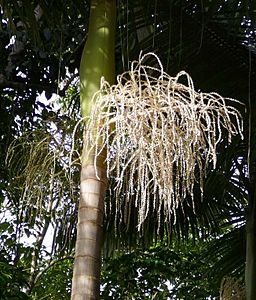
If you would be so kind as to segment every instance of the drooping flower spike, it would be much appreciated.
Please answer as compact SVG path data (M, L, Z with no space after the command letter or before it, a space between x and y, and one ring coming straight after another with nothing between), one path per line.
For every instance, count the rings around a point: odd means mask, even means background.
M178 208L187 196L193 197L194 184L198 181L203 195L203 182L206 170L209 165L215 169L217 157L216 146L224 139L223 132L227 134L229 143L234 135L239 135L243 138L243 125L241 115L237 109L226 104L227 100L231 102L239 102L233 99L225 98L216 93L204 93L195 91L192 79L187 73L183 71L172 77L163 71L163 67L158 57L154 53L149 53L140 57L138 62L133 62L130 70L117 77L117 84L112 86L102 79L101 89L95 96L95 106L87 125L85 140L86 148L96 152L95 159L106 147L108 177L114 178L116 182L115 192L117 200L123 197L128 203L131 197L135 197L135 203L139 212L138 224L141 225L147 216L150 205L159 211L163 206L166 218L175 213ZM155 56L158 67L151 67L143 64L144 59L150 55ZM153 206L149 201L154 201Z

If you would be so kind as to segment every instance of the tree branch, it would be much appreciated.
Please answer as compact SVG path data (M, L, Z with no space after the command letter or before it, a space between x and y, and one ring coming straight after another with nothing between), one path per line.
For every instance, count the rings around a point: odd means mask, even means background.
M61 258L58 258L53 260L43 269L38 273L34 280L34 285L36 284L39 279L45 272L56 264L57 263L65 260L67 259L72 260L75 258L72 256L68 255Z

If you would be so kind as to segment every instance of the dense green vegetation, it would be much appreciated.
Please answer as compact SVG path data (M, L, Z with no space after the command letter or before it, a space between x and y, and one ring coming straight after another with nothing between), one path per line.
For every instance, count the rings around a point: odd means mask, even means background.
M256 28L256 9L254 1L153 1L134 0L130 1L118 1L116 40L116 75L128 69L129 62L137 59L140 52L156 52L168 73L174 75L183 69L190 73L198 90L217 92L227 97L235 98L245 104L236 106L244 117L244 141L237 137L229 146L224 142L218 147L218 160L216 169L207 172L204 196L202 202L199 187L195 187L195 210L191 209L190 199L184 202L184 208L178 210L176 223L164 223L158 228L155 213L149 213L141 232L137 232L137 212L134 207L128 224L122 217L122 210L115 219L116 204L112 202L111 193L107 194L104 227L104 257L102 275L102 299L168 299L213 299L218 296L222 278L227 275L236 278L244 284L245 260L250 261L252 253L247 248L255 249L255 204L256 140L255 131L256 113L255 104ZM89 1L62 1L1 0L0 5L0 205L0 299L69 299L70 295L79 192L79 159L82 141L82 126L75 127L80 117L78 73L82 50L87 37L89 12ZM45 101L38 97L43 91L45 95ZM31 155L36 148L36 156ZM167 281L172 288L168 289ZM30 181L31 173L34 180Z

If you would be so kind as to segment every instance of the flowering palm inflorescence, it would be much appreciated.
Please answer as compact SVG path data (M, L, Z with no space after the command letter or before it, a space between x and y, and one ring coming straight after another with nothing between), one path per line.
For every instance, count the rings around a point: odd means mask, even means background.
M216 145L224 139L223 132L226 131L229 143L233 135L239 134L242 138L242 117L237 109L227 105L225 101L239 102L232 99L225 99L216 93L200 93L195 91L192 80L186 72L182 71L175 77L171 77L164 72L160 61L155 54L150 53L140 57L139 62L132 62L131 70L117 77L117 85L110 86L103 78L101 89L95 96L95 105L87 125L85 140L85 146L95 152L95 160L105 147L107 151L107 174L116 180L115 192L117 197L125 197L128 203L131 197L135 197L135 203L139 212L139 225L147 216L150 205L159 211L163 208L167 217L174 213L178 207L187 196L193 197L194 184L198 181L203 194L203 181L206 169L209 164L214 168L216 164ZM159 67L152 67L143 65L143 61L147 55L153 55L156 59Z

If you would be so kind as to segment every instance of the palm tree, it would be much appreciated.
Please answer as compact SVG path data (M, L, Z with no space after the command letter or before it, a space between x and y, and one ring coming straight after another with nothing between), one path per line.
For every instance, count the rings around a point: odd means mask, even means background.
M110 107L103 108L109 112L111 117L116 123L115 135L119 136L116 141L114 137L113 149L117 145L117 155L123 158L114 165L117 170L117 176L121 183L121 187L117 187L117 191L123 190L122 183L124 180L121 175L126 174L127 164L131 164L131 173L128 179L129 185L128 189L124 189L126 194L132 193L135 185L133 178L138 171L138 182L137 193L140 193L140 201L136 195L136 202L139 206L140 221L139 226L146 219L150 205L148 204L149 198L148 183L152 182L153 176L153 187L154 193L158 192L160 200L164 195L168 195L163 205L166 214L174 213L179 206L182 198L186 197L187 192L191 196L193 195L194 177L194 166L191 170L191 165L199 165L201 188L202 190L203 171L205 167L202 166L203 158L199 156L194 158L199 148L207 155L206 165L209 158L216 164L216 145L221 139L220 121L225 126L230 136L239 132L239 123L237 124L238 129L229 121L229 117L226 113L235 115L238 120L239 114L236 110L228 111L226 106L215 108L219 97L218 95L217 98L201 94L197 96L193 88L193 84L188 76L189 88L187 91L183 85L177 84L177 99L184 101L182 93L189 94L188 108L191 102L195 108L198 104L200 108L195 109L205 111L196 116L194 120L200 120L204 114L208 114L205 110L210 108L204 108L204 101L215 103L213 108L216 112L209 112L209 115L202 122L198 129L191 124L185 125L183 123L179 124L179 119L185 120L189 115L194 114L193 112L186 112L183 116L182 107L177 104L177 108L171 107L171 109L166 111L167 116L177 109L178 115L171 120L166 118L168 124L174 122L175 128L170 130L169 135L172 140L168 142L166 136L161 135L157 138L158 125L162 133L162 128L168 129L163 122L160 126L158 122L163 120L162 116L158 116L150 121L152 133L152 140L158 142L152 146L146 142L146 147L157 152L157 155L163 156L162 162L158 163L155 158L152 159L147 162L148 157L153 155L149 153L144 156L145 149L140 149L136 155L131 154L127 156L127 147L130 148L127 144L124 132L129 132L129 128L131 128L129 140L137 149L141 148L136 142L142 140L140 136L135 136L134 140L131 140L132 133L137 130L148 136L148 132L143 132L143 126L147 127L148 120L142 122L142 127L137 125L142 121L136 118L134 129L132 119L137 115L146 114L146 119L150 118L150 114L156 115L158 113L151 108L149 109L150 113L145 113L149 105L149 101L142 109L137 111L132 108L136 106L136 102L127 104L129 98L123 98L129 91L124 92L124 88L119 78L119 85L110 95ZM99 286L100 252L99 243L100 231L99 229L102 225L103 216L93 215L88 213L89 217L86 216L91 207L91 194L93 194L94 202L98 205L93 207L94 211L102 211L106 185L106 165L113 153L108 145L109 139L109 124L113 121L103 112L103 117L101 120L101 111L96 111L95 115L92 119L92 123L87 130L91 130L91 136L86 134L85 153L85 163L82 161L82 173L81 192L82 200L80 206L76 252L76 256L73 283L73 297L80 296L80 297L97 298L99 294ZM144 93L144 89L148 92L153 90L152 86L148 88L144 86L149 82L149 76L145 72L144 77L140 77L142 72L147 68L144 65L131 75L133 83L137 85L135 79L137 71L138 83L143 82L142 85L136 93L140 95ZM90 30L82 61L86 58L92 58L91 53L103 53L101 45L96 43L96 35L93 31L93 44L90 39ZM114 109L121 107L126 114L120 117L120 112L113 118L113 113L111 107L113 98L117 97L118 92L120 95L121 102L116 103ZM183 131L185 127L199 133L190 141L183 144L185 137L189 138L192 134L185 131L180 137L173 136L173 132L178 131ZM172 81L165 77L168 93L168 90L172 91L171 96L175 102L175 82L178 82L179 76ZM81 82L82 85L81 90L83 102L83 89L87 90L88 81L87 77L82 77ZM171 161L169 168L170 176L164 174L164 166L163 164L166 159ZM91 28L94 28L94 6L94 2L92 2ZM107 90L102 90L104 100L97 105L101 108L106 99ZM169 148L173 149L171 145L176 146L176 143L180 145L179 138L181 138L181 144L180 148L175 148L169 153ZM87 101L96 97L93 93L86 94ZM161 149L164 145L160 141L164 139L167 146L163 154ZM105 27L99 23L100 34L105 33ZM166 76L161 67L160 74L161 80ZM202 136L207 135L206 142L204 146L204 137L200 138L200 130L202 130ZM94 141L96 137L96 143L92 145L93 151L90 148L90 140ZM142 106L143 98L139 97L136 101ZM98 118L99 130L95 125L94 118ZM183 166L185 161L191 161L185 169ZM173 164L175 160L175 153L179 153L177 161ZM91 180L95 181L96 187L92 188ZM121 164L125 165L124 171L120 171ZM173 184L173 172L174 170L176 179ZM163 97L163 92L157 91L157 93ZM154 207L161 207L161 204L154 204ZM105 155L106 146L110 151ZM224 108L225 114L220 116L221 112ZM217 139L215 135L217 127L218 128ZM101 132L105 132L106 136L101 136ZM192 148L196 152L189 154ZM210 117L217 114L217 119ZM88 74L93 78L89 68ZM81 67L82 75L86 74ZM108 7L108 3L104 2L104 6ZM98 84L101 76L97 76ZM157 150L158 144L163 146ZM185 146L189 144L189 148L186 150ZM156 179L161 178L160 184ZM158 85L157 78L154 84ZM182 190L180 199L179 190ZM125 77L125 84L127 84L127 78ZM220 102L225 103L221 97ZM131 115L129 118L129 110L131 110ZM153 123L157 122L155 129ZM183 153L185 153L185 157L181 158ZM97 89L92 89L95 94ZM85 104L82 102L82 110ZM91 103L87 106L91 109ZM200 129L201 125L206 129ZM147 138L151 139L151 133ZM97 8L101 7L98 2ZM102 15L108 16L106 12ZM109 27L107 33L111 32ZM153 106L156 106L155 99ZM178 118L177 125L175 118ZM95 48L91 48L94 43ZM98 71L98 67L93 68ZM204 96L206 100L199 101L204 98ZM122 129L118 133L118 128ZM120 144L125 143L124 147ZM115 31L113 26L111 30ZM156 97L155 94L150 97ZM132 151L131 147L128 152ZM196 100L198 96L200 100ZM207 124L205 128L203 124ZM116 195L120 196L120 192ZM83 208L85 212L81 212ZM94 229L90 229L94 225ZM142 139L146 138L143 135ZM209 136L207 132L209 129ZM182 180L180 184L179 180ZM131 158L135 161L134 163Z
M248 49L240 44L246 40L240 26L240 22L244 15L253 20L253 7L248 7L244 4L223 3L221 8L208 2L202 7L200 3L185 3L164 1L151 3L150 1L129 1L129 8L121 3L118 13L119 47L117 47L117 70L127 68L129 60L137 59L140 48L147 52L153 49L158 55L166 68L172 73L176 72L181 68L186 68L193 76L196 82L200 82L200 86L206 90L212 90L213 82L219 77L218 87L227 95L242 98L247 94L247 66ZM218 229L218 222L216 216L220 210L227 220L233 219L227 213L237 205L229 207L220 207L220 203L214 200L223 198L218 194L212 191L212 196L205 197L204 202L199 201L194 205L198 215L197 219L185 203L184 211L190 216L185 220L179 210L175 229L178 234L186 235L189 227L196 233L206 228L213 229ZM223 176L223 166L217 166L218 182L222 184L223 189L232 188L231 194L235 193L236 185L229 182ZM253 206L253 200L254 190L253 177L250 177L250 206ZM247 134L253 142L253 131L255 127L252 123L247 127L252 129ZM234 157L247 156L241 148L238 152L234 152ZM250 143L250 161L254 161L253 143ZM152 223L150 216L155 217L154 212L146 219L145 228ZM252 100L250 121L256 120L252 116L254 110ZM251 61L254 56L253 49L249 44ZM157 230L150 229L148 233L156 236ZM255 229L250 228L248 235L254 236ZM130 220L128 226L137 225L136 221ZM98 88L100 74L98 74L98 81L94 91L90 95ZM248 284L253 289L248 295L254 295L253 285ZM48 18L47 7L42 7ZM113 79L107 76L107 80L113 83ZM87 108L81 108L87 116ZM93 60L86 59L86 65ZM209 76L204 76L206 68ZM30 30L39 28L30 26ZM231 32L229 28L238 28ZM255 75L251 69L251 78ZM247 263L254 270L253 264ZM255 218L251 215L248 221ZM253 172L252 164L249 172ZM242 87L237 91L236 86ZM56 15L60 14L57 8ZM251 91L251 100L254 95ZM200 195L194 198L201 199ZM238 197L243 197L242 192ZM246 25L246 31L250 25ZM229 81L223 80L229 77ZM78 2L78 6L83 4ZM229 55L225 55L225 50ZM204 211L204 207L209 208ZM218 68L221 63L222 67ZM56 19L61 20L61 17ZM250 215L254 210L252 209Z
M71 298L75 300L78 299L98 299L100 291L100 283L99 279L101 264L101 255L102 231L104 208L104 197L107 184L106 169L106 154L104 150L95 160L94 153L88 154L89 150L88 147L84 147L81 165L80 203L79 204L75 258L73 276L72 293ZM81 96L80 96L82 115L86 119L93 106L93 96L100 88L101 77L103 76L111 82L114 82L115 71L114 67L115 27L115 18L116 12L115 1L95 0L91 2L91 10L88 36L81 60L80 73Z

